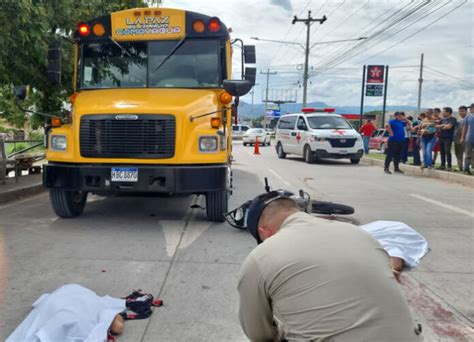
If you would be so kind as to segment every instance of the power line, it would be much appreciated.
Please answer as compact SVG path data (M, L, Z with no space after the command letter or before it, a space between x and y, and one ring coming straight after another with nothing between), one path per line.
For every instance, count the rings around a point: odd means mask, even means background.
M406 13L402 13L389 23L373 34L371 35L369 39L344 52L338 57L334 59L328 60L324 66L328 68L332 66L338 65L357 55L366 51L371 47L384 41L387 40L386 35L391 30L395 28L400 25L403 21L408 20L417 12L424 8L426 6L434 6L429 2L424 2L417 5ZM373 45L368 46L370 43ZM369 41L369 43L365 43Z
M374 21L369 23L359 30L356 35L360 36L364 36L371 32L375 28L380 26L383 22L387 22L391 19L395 17L404 10L409 10L410 6L414 6L413 3L407 3L397 10L398 4L392 7L379 16L379 20ZM327 54L327 60L331 60L335 58L335 56L339 56L342 51L346 49L347 44L341 44L341 46L333 50L334 51ZM320 64L321 66L324 62Z
M434 9L419 20L412 23L406 26L402 29L392 35L392 37L412 25L438 11L444 7L449 4L449 2L447 3L441 5L441 6ZM408 39L408 37L396 43L377 53L361 61L362 62L377 56L391 49L396 46L397 46L402 42ZM436 20L435 21L439 20L451 12L448 12L448 13L441 17ZM420 30L415 32L412 36L423 30L424 28Z

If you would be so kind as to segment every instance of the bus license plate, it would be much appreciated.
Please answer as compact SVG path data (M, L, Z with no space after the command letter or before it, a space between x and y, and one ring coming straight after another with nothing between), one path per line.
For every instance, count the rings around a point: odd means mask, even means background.
M347 154L347 150L339 150L339 154Z
M111 181L116 182L137 182L138 180L138 169L136 168L112 168L111 173Z

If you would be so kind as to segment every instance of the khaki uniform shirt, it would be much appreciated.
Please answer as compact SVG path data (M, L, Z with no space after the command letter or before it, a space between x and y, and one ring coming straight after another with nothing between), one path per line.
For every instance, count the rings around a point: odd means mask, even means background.
M351 224L317 218L300 212L291 215L284 221L280 230L253 250L244 262L241 270L238 288L240 296L240 321L246 335L253 341L269 341L283 339L291 341L373 341L402 342L420 341L421 337L415 334L415 325L409 308L399 285L392 274L389 256L376 240L367 233Z

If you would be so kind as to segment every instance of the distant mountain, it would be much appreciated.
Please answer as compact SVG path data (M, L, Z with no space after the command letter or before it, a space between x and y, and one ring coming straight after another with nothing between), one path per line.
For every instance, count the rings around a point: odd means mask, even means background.
M239 116L244 117L253 117L253 118L264 115L265 109L265 104L254 104L253 109L253 116L252 113L252 105L243 101L240 101L239 108ZM308 103L307 107L320 108L335 108L337 113L346 114L356 114L360 113L360 106L335 106L329 105L323 102L312 102ZM282 114L287 113L292 113L300 111L302 107L302 103L291 103L289 104L284 104L281 106ZM414 106L399 105L401 106L387 106L386 110L389 112L398 111L408 111L406 112L415 111L417 108ZM369 112L375 110L382 110L382 105L378 106L364 106L364 112Z

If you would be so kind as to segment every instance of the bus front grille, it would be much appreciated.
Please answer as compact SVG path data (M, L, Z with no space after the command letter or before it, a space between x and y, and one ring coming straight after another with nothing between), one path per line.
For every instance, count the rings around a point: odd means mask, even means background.
M133 115L118 114L116 115L85 115L81 117L80 126L80 148L81 156L85 157L108 158L131 158L154 159L173 158L175 151L176 122L174 116L170 115L156 115L152 114L144 115Z

